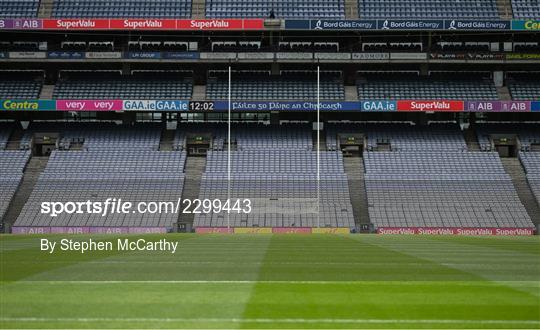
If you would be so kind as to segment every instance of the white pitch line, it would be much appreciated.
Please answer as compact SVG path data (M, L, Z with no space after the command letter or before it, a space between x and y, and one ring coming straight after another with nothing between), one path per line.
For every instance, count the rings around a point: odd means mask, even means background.
M496 286L499 284L516 284L535 287L540 285L535 281L493 281L495 282L479 281L456 282L450 281L386 281L354 280L346 280L342 281L336 280L330 281L312 280L314 281L304 280L215 280L21 280L13 283L16 284L49 284L53 285L72 284L97 284L101 285L110 284L323 284L327 285L342 284L346 285L357 284L369 285L374 284L410 285L433 285L440 286L441 284L450 284L462 286Z
M533 325L540 324L540 320L471 320L449 319L352 319L333 319L327 318L315 319L293 318L228 318L62 318L20 317L1 317L0 322L75 322L79 323L92 322L145 322L154 323L158 322L167 323L250 323L300 323L319 324L323 323L332 324L413 324L417 323L426 324L522 324Z

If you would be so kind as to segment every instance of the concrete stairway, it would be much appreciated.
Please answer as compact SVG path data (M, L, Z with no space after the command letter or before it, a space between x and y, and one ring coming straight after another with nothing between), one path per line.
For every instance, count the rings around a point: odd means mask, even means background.
M358 101L358 91L356 86L345 86L345 97L346 101Z
M191 17L194 19L204 19L205 17L205 11L206 1L204 0L193 0L192 3L192 13Z
M358 19L359 15L358 0L345 0L345 15L346 19Z
M367 197L365 185L364 168L363 159L359 157L344 157L344 163L345 171L348 177L349 190L353 211L354 218L357 225L366 224L370 224L369 218Z
M21 140L24 134L24 131L20 129L15 129L11 134L9 138L8 142L6 146L6 150L19 150Z
M182 200L188 199L191 200L198 199L199 197L202 175L205 170L206 162L206 157L194 157L188 156L186 161L185 170L185 180L184 187L182 195ZM177 221L185 223L193 223L194 219L194 214L186 214L180 213ZM181 204L185 207L187 204Z
M40 175L45 168L48 162L48 157L31 157L31 158L25 169L22 181L12 200L8 209L4 217L4 223L8 224L11 227L19 215L31 194Z
M202 101L206 100L206 86L204 85L195 85L193 88L192 100L197 101Z
M173 130L162 130L159 149L161 151L172 151L173 149L174 143L175 131Z
M51 18L53 5L54 0L41 0L38 12L38 18Z
M319 146L320 150L321 151L325 151L327 150L326 137L326 132L322 131L320 134ZM315 131L313 131L312 139L313 143L313 151L317 151L317 132Z
M464 132L464 136L467 146L468 151L481 151L481 150L476 133L473 129L469 129L465 131Z
M510 90L505 86L501 87L499 87L497 88L497 92L499 100L512 100L511 93L510 95Z
M531 190L526 178L526 174L523 167L518 158L501 158L501 160L506 172L511 176L514 186L522 203L525 207L534 224L536 225L540 224L540 207L532 191Z
M55 85L43 85L40 95L40 99L46 100L50 100L53 98L53 94Z
M497 7L499 15L502 19L509 19L513 18L513 12L511 2L511 0L497 0Z

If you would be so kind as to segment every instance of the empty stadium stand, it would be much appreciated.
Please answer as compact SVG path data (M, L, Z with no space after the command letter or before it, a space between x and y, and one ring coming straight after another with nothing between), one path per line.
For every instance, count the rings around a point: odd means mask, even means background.
M377 227L435 227L534 228L533 224L518 196L510 178L505 172L497 153L491 152L453 152L425 151L423 152L365 152L364 157L366 168L366 186L369 205L370 220Z
M123 76L108 74L91 74L85 73L73 74L58 81L53 92L53 98L64 99L174 99L178 100L191 98L193 87L191 79L182 77L182 75L175 77L170 73L164 73L160 74L161 78L154 77L150 79L146 74L138 74L130 76Z
M497 18L499 17L495 0L460 1L458 0L443 0L439 1L431 0L359 0L359 10L361 18L378 18L382 19L399 18L469 18L480 19Z
M540 83L538 80L538 73L532 72L528 73L507 73L507 84L511 94L513 100L540 100Z
M132 0L121 1L115 0L111 1L107 0L55 0L53 6L52 16L56 18L189 18L191 15L191 10L192 0L154 0L150 1Z
M96 130L94 125L81 126L75 125L62 131L62 142L67 150L54 150L45 169L39 178L31 195L14 225L25 226L79 227L84 226L107 227L151 227L170 228L178 220L178 215L171 212L164 212L156 214L145 213L115 214L104 217L98 214L65 214L55 217L40 213L40 202L52 200L62 202L84 202L88 200L103 202L109 198L114 198L135 203L156 201L175 202L181 197L184 179L185 152L177 151L164 152L156 150L159 145L160 129L147 126L139 127L110 126ZM64 143L76 140L83 143L83 150L73 151Z
M270 76L251 75L243 76L236 76L232 85L231 97L235 100L317 100L317 79L314 73L309 78L307 74L302 74L297 77L292 75ZM344 100L345 96L344 86L341 78L330 78L328 79L321 79L320 90L320 96L322 100ZM208 83L206 93L207 99L228 99L228 80L221 77L210 77Z
M536 0L512 0L512 8L515 19L523 19L536 18L540 17L540 1Z
M30 99L38 99L43 83L43 77L38 77L36 72L3 71L0 71L0 99L9 99L13 98Z
M321 169L320 204L317 205L316 153L312 151L311 132L306 126L290 125L264 129L259 126L244 126L244 130L235 129L235 134L233 142L238 147L232 154L231 166L232 176L229 196L229 185L227 179L227 152L219 151L209 151L205 170L201 183L200 198L227 200L228 196L241 199L248 198L252 200L254 213L249 214L230 214L229 219L225 213L195 215L195 227L224 227L229 225L233 227L334 227L354 228L355 223L349 193L347 177L344 171L343 160L341 152L321 152Z
M13 197L18 188L23 176L23 171L30 157L30 153L27 151L0 150L0 189L2 192L0 195L0 220L3 220L6 212L7 211Z
M314 1L300 0L247 1L243 0L239 1L235 0L206 0L206 16L210 18L308 18L325 18L344 19L345 15L344 4L343 0L318 0Z
M40 0L0 0L0 18L29 18L36 17L38 12Z
M488 77L476 77L471 73L467 77L451 74L433 74L429 76L423 77L416 74L389 74L385 76L377 75L376 77L371 73L361 73L361 78L357 82L359 99L440 99L463 100L494 100L498 99L497 91L493 82Z

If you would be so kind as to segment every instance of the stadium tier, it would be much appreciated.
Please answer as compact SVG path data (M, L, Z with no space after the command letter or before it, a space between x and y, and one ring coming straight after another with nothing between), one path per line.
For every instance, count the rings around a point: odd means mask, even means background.
M320 201L317 206L316 153L311 151L284 149L280 150L263 150L235 151L232 156L232 180L230 184L230 195L227 177L227 153L219 151L211 151L208 156L206 170L202 178L200 198L217 198L225 201L229 195L232 199L251 199L253 212L249 214L229 214L215 214L195 215L195 227L225 227L229 225L236 227L337 227L354 228L354 219L349 194L347 178L344 172L342 155L338 152L325 152L321 154L321 168Z
M152 1L140 0L111 1L109 0L54 0L52 17L59 18L189 18L191 15L191 10L192 0L150 0Z
M512 0L512 7L513 13L515 18L520 19L525 19L536 18L540 17L540 1L536 0Z
M317 100L317 83L316 76L314 73L310 79L305 78L295 78L284 76L279 76L253 77L251 76L235 78L235 82L231 87L231 95L233 99L240 100ZM322 100L345 100L344 83L337 78L332 78L328 80L322 80L320 86L320 96ZM216 77L209 79L207 87L206 95L208 99L227 99L229 88L227 79Z
M36 73L20 71L2 71L0 74L0 99L18 98L25 99L37 99L39 96L42 88L43 78L36 75Z
M540 100L540 82L538 82L538 72L532 72L530 73L509 73L507 78L507 82L509 90L513 99L518 100Z
M40 0L0 0L0 18L29 18L36 17L38 12Z
M74 214L65 213L55 217L40 213L43 200L65 202L84 202L91 200L121 199L133 203L156 200L175 203L182 196L186 153L178 151L164 152L156 149L159 144L160 130L152 126L134 128L111 125L109 128L95 129L95 124L62 130L62 144L65 149L70 148L69 142L83 143L84 148L76 148L66 151L57 150L53 151L29 198L14 225L19 226L87 227L123 227L170 228L178 220L178 215L172 212L147 213L110 214L105 217L99 214ZM32 129L40 131L38 126Z
M83 74L77 73L72 75L68 78L59 80L54 89L53 98L62 99L172 99L190 99L192 94L193 84L190 79L184 78L180 75L175 79L170 77L174 73L161 73L151 79L145 74L139 74L131 76L123 76L101 73L102 78L96 78L97 74ZM107 78L108 74L112 77Z
M450 75L449 76L433 74L433 75L422 77L416 74L386 74L381 76L370 73L361 73L362 77L357 83L358 89L359 99L449 99L472 100L493 100L498 99L497 91L493 82L486 78L471 76L466 77Z
M370 221L377 227L417 227L522 228L530 228L534 226L513 185L510 176L506 174L497 153L491 152L365 152L364 159L366 170L366 187L368 199Z
M457 0L363 0L359 0L359 10L361 18L379 18L383 19L390 18L454 18L458 17L463 18L486 19L499 17L497 10L496 2L492 0L463 1Z
M30 157L30 152L24 151L0 150L0 189L2 192L0 195L0 219L2 219L9 206L12 199L23 177L23 171Z
M344 0L317 0L313 1L305 0L275 0L269 1L221 0L206 0L206 16L210 18L226 18L230 17L241 18L322 18L345 19Z

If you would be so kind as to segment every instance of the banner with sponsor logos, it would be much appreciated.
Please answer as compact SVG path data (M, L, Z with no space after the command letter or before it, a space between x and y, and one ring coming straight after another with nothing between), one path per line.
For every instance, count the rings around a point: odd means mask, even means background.
M33 30L138 30L260 30L264 29L264 19L258 19L172 19L96 19L75 18L71 19L0 19L0 29L7 29L20 30L24 29Z
M538 30L540 22L535 20L523 21L499 20L463 20L459 19L449 20L425 19L390 19L368 20L331 20L322 19L318 20L285 20L284 29L299 30L356 30L360 31L379 30L436 30L440 31L444 30L485 31L531 30Z
M309 101L304 102L298 101L299 102L275 101L271 102L257 101L235 101L231 103L231 110L236 111L317 111L317 102ZM357 111L361 108L359 102L321 102L320 107L320 111ZM228 101L215 101L215 111L228 111Z
M52 227L22 226L16 226L12 228L12 234L50 234L48 233L56 234L86 234L90 233L101 234L136 234L159 233L167 233L167 228L163 227Z
M122 107L124 111L162 111L166 112L175 111L187 111L189 108L189 101L162 100L124 100L123 103L123 107Z
M377 229L377 234L390 235L453 235L476 236L527 236L534 235L536 229L532 228L473 228L459 227L455 228L417 227L381 227Z
M464 101L448 100L404 100L397 102L397 110L400 111L427 112L455 112L464 111Z
M510 61L515 60L540 60L540 54L526 53L508 53L510 54L506 54L506 60Z
M0 101L0 110L7 111L129 111L160 112L181 112L185 111L202 112L223 112L228 111L228 101L155 100L32 100L6 99ZM540 112L540 101L488 101L482 100L474 101L440 100L362 100L357 102L321 102L320 107L321 112L347 112L351 111L372 112L484 112ZM317 101L232 101L232 111L250 112L291 111L317 111Z
M56 100L56 107L58 111L123 111L123 102L120 100Z
M364 101L360 102L361 106L361 111L366 112L393 112L397 111L397 101L376 100L373 100L369 101Z
M19 19L0 19L0 29L25 30L153 30L265 30L264 19L88 19L84 18L62 19L51 19L21 18ZM288 30L356 30L360 31L379 30L437 30L504 31L512 30L519 31L540 31L540 20L462 20L410 19L352 20L324 20L284 20L284 28Z
M512 30L525 31L540 31L540 20L536 20L530 19L532 20L516 20L512 21Z
M464 111L469 112L531 112L531 101L466 101Z
M56 101L50 100L26 100L10 99L0 100L0 110L13 111L56 111Z

